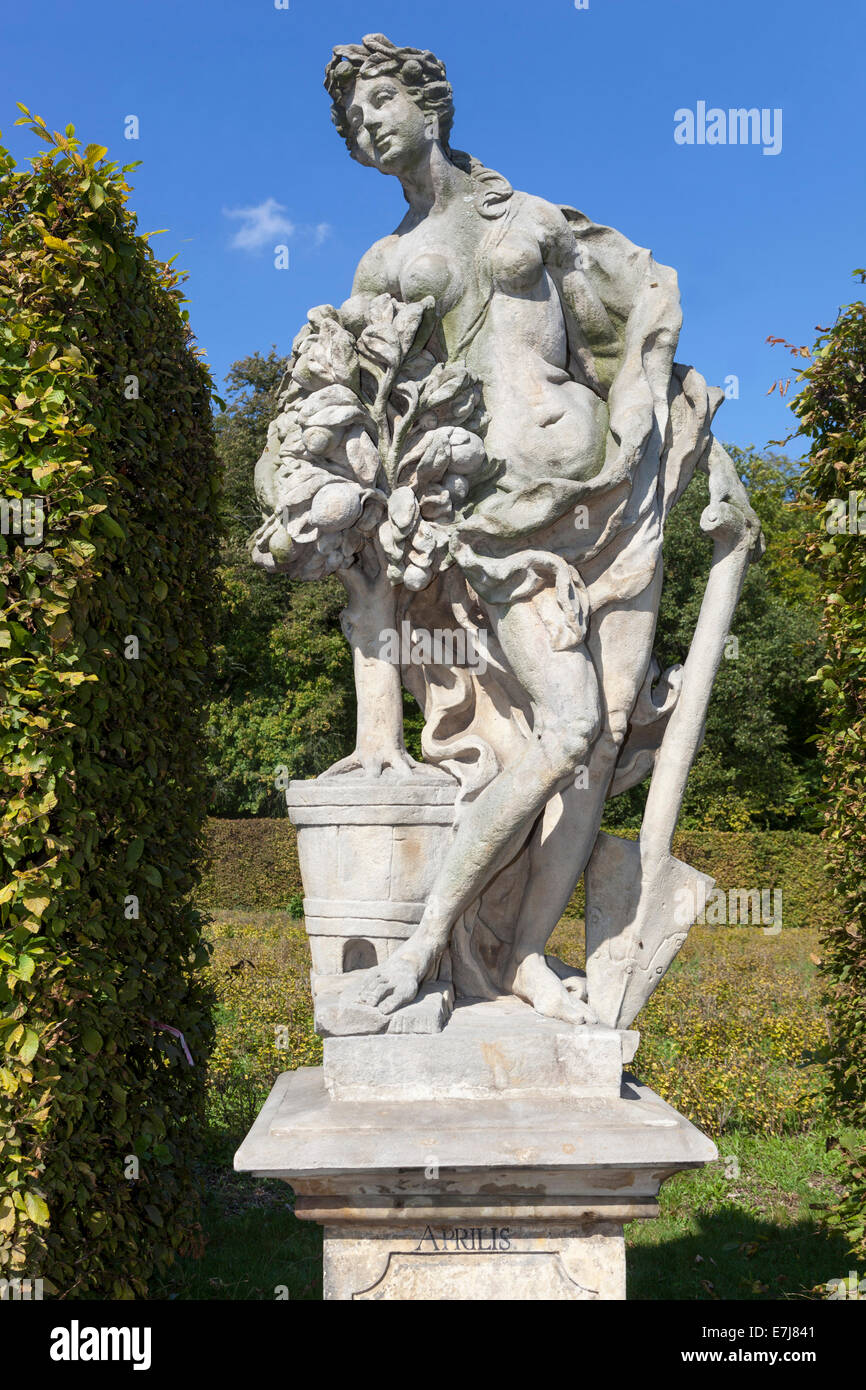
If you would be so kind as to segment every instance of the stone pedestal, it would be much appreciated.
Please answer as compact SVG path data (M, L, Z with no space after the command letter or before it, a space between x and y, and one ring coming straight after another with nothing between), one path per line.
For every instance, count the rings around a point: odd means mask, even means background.
M473 1300L624 1299L626 1292L623 1222L656 1216L660 1183L680 1170L702 1166L718 1156L712 1142L650 1090L622 1073L623 1048L631 1055L637 1035L557 1024L508 999L489 1004L459 1004L443 1034L326 1039L325 1067L282 1074L235 1159L235 1169L288 1180L296 1192L296 1215L324 1226L324 1286L326 1299L448 1299ZM441 1094L440 1080L451 1077L452 1094ZM454 1078L463 1078L465 1091L454 1095ZM440 1050L451 1034L448 1059Z

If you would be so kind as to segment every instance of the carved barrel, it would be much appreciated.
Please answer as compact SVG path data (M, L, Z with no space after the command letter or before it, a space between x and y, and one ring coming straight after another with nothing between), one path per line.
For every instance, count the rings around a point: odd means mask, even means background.
M418 924L444 850L450 838L458 785L445 775L396 780L380 779L364 780L339 776L290 783L287 793L288 813L297 830L298 852L305 895L304 908L314 973L336 975L384 962L400 942L410 936Z

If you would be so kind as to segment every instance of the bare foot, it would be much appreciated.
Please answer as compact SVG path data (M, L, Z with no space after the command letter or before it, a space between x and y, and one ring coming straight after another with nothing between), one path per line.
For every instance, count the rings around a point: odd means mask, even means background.
M545 961L547 965L569 991L574 993L579 999L585 1002L588 997L586 972L568 965L557 957L545 953Z
M343 997L357 1003L378 1008L383 1014L390 1014L414 1000L418 992L424 972L411 960L396 954L382 965L351 973L358 976L344 987Z
M395 778L406 779L413 776L429 774L430 770L427 766L416 761L404 749L384 750L378 751L374 754L363 754L356 749L352 754L336 763L322 773L322 778L355 773L360 774L364 777L379 778L387 768Z
M516 968L511 986L512 992L543 1015L576 1025L597 1024L597 1017L590 1007L581 997L580 976L578 972L564 980L549 966L544 956L539 954L530 954L525 957Z

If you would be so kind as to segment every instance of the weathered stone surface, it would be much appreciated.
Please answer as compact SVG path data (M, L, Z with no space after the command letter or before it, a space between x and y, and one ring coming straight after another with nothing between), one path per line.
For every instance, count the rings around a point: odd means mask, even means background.
M326 1225L324 1244L324 1297L341 1300L436 1300L523 1301L622 1300L626 1297L625 1246L620 1224L593 1221L579 1227L522 1223L517 1215L514 1225L451 1225L437 1221L409 1234L396 1226L371 1233L348 1234Z
M324 1075L327 1088L333 1100L414 1100L456 1098L494 1098L502 1095L569 1098L584 1095L619 1096L624 1062L632 1060L639 1035L591 1026L577 1027L552 1019L543 1019L519 999L503 997L494 1001L460 1001L444 1029L436 1037L394 1036L394 1024L419 1006L417 1002L392 1014L389 1032L379 1037L327 1038L324 1047Z
M422 1191L468 1191L466 1170L507 1174L507 1184L527 1184L533 1193L567 1191L574 1170L579 1170L585 1191L601 1194L656 1191L662 1178L682 1167L698 1166L717 1157L711 1141L645 1086L624 1079L620 1098L455 1100L423 1101L333 1102L327 1094L322 1068L304 1068L282 1075L235 1159L235 1168L289 1178L321 1178L319 1191L341 1191L332 1183L333 1174L352 1174L363 1190L377 1191L384 1174L401 1172L398 1186L410 1192L416 1180L427 1183ZM423 1179L430 1166L450 1175L444 1188L438 1186L445 1178ZM539 1171L551 1172L539 1188Z
M710 429L723 394L674 358L681 320L676 274L618 233L569 208L515 190L504 176L453 150L448 137L454 108L444 66L434 55L370 35L336 51L325 77L335 119L356 160L400 182L409 207L403 222L362 257L348 301L314 308L297 339L255 480L265 519L253 542L254 561L308 580L336 573L349 595L342 623L353 650L358 716L356 749L310 785L292 784L287 799L298 833L314 971L360 975L340 998L347 1022L330 1032L385 1031L371 1010L394 1015L437 973L464 999L512 993L545 1017L626 1029L661 979L695 919L689 904L707 879L671 856L672 835L746 568L760 550L760 528L733 463ZM666 519L697 468L708 472L711 498L700 528L714 540L713 564L688 660L662 674L652 652L662 581L661 553ZM588 972L582 988L559 974L544 949L583 870L587 870ZM653 773L639 842L599 835L604 802ZM424 708L424 765L409 757L402 737L402 684Z
M311 978L314 1002L316 1031L327 1039L385 1032L392 1036L396 1034L439 1034L450 1019L454 1004L453 990L448 982L436 981L422 987L414 1001L389 1015L385 1015L371 1006L342 1000L349 978L345 975L317 975L313 971ZM348 1052L354 1054L354 1044Z
M456 1100L417 1102L336 1102L328 1096L321 1069L306 1069L280 1076L260 1116L235 1158L236 1169L289 1180L296 1192L295 1214L325 1226L325 1295L337 1299L613 1299L625 1297L623 1222L656 1216L659 1184L675 1172L714 1160L714 1145L650 1090L626 1079L618 1098Z
M441 855L451 836L455 801L459 788L456 781L433 768L412 780L328 778L290 783L287 793L288 814L296 828L300 866L305 889L304 914L315 975L333 976L385 962L393 951L416 931ZM366 1031L356 1026L363 1016L356 1007L342 1032L383 1031L369 1012ZM329 1023L319 1031L337 1031L332 1016L337 1000L329 1008Z
M733 463L710 429L723 394L674 359L681 320L676 274L610 227L524 192L450 143L453 104L444 66L433 54L371 36L337 49L325 75L336 124L358 162L400 181L409 208L403 222L362 257L348 301L314 308L296 339L255 481L265 520L252 541L255 562L304 580L337 574L348 595L342 627L352 648L358 713L355 750L311 783L292 783L287 802L298 833L318 1030L326 1035L324 1070L281 1078L235 1163L292 1181L299 1215L325 1224L328 1298L623 1298L623 1221L654 1214L659 1183L676 1171L711 1161L715 1147L652 1093L621 1075L638 1041L629 1027L685 940L705 878L670 854L674 829L747 564L761 552L760 528ZM652 652L661 595L664 524L697 468L708 473L710 502L699 525L714 542L710 574L686 664L663 673ZM546 946L584 870L587 893L587 972L550 958ZM638 841L600 834L606 801L652 774ZM403 686L423 708L423 765L408 755L403 736Z

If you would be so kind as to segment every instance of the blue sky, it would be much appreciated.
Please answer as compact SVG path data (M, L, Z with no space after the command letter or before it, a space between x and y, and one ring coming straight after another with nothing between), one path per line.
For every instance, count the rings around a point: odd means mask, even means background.
M35 138L13 124L19 99L57 128L72 120L83 139L104 144L123 162L139 157L132 202L143 230L169 229L154 245L188 269L191 321L219 383L232 360L275 343L285 353L311 305L347 297L355 264L372 241L393 229L405 209L399 184L352 163L330 121L321 75L332 46L372 32L436 52L447 64L458 110L452 140L529 192L576 206L595 220L615 226L679 272L685 319L678 358L695 364L714 384L736 375L740 396L725 403L716 424L722 439L760 446L791 431L793 417L768 386L788 371L789 356L764 344L768 333L807 343L858 293L850 271L865 263L863 0L590 0L582 10L571 0L380 0L293 0L282 10L271 0L78 0L27 0L6 12L0 66L0 125L6 142L21 159L34 152ZM766 155L760 145L675 143L675 111L708 107L782 109L782 150ZM290 269L275 269L273 246L290 246ZM124 120L138 116L139 140L124 139Z

